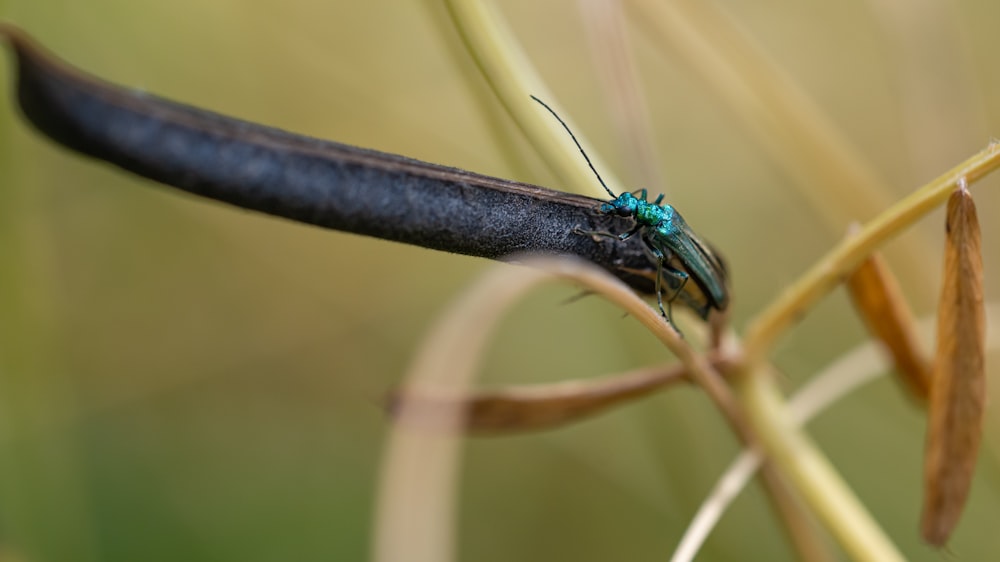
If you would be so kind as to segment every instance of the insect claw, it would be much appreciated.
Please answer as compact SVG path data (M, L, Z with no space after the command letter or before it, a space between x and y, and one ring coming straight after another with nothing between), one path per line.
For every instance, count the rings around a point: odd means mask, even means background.
M675 324L672 319L672 302L669 300L665 309L661 301L658 297L658 303L661 314L667 324L679 335L681 339L684 339L684 334Z

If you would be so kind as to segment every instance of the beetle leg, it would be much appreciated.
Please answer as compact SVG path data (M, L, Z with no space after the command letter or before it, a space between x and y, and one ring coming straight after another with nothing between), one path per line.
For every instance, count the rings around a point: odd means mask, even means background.
M668 320L672 321L672 317L671 313L672 303L681 293L689 278L689 274L687 272L673 268L668 264L664 265L662 261L660 263L661 267L668 274L675 278L680 280L680 284L670 297L667 300L667 310ZM660 302L661 312L663 311L662 301ZM658 292L658 300L661 298L659 289Z
M621 241L625 241L627 240L639 232L643 227L642 225L636 224L632 229L622 234L618 235L618 239Z
M677 329L672 320L672 303L680 293L688 280L689 276L687 272L673 268L667 263L665 254L661 249L652 244L647 243L647 247L650 253L656 261L657 265L657 273L655 283L655 287L657 298L657 303L662 316L680 333ZM668 297L666 306L664 306L663 299L662 277L665 273L676 279L680 280L680 284L676 290Z

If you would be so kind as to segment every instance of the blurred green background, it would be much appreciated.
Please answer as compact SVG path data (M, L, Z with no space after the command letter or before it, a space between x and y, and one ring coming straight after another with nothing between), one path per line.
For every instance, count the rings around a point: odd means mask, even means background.
M6 56L0 66L5 95L0 106L0 561L361 560L368 556L374 491L386 427L378 401L400 378L434 316L490 263L303 226L195 199L60 150L31 131L14 110L12 66ZM535 159L514 167L499 146L495 128L516 136L511 124L490 114L480 80L423 3L278 0L140 2L119 0L0 0L0 18L18 24L70 63L105 78L209 109L293 131L557 188L556 181ZM681 388L569 428L536 435L472 441L461 485L461 555L464 560L663 560L737 446L702 394ZM811 94L900 197L978 150L1000 131L1000 74L991 54L1000 52L1000 4L986 0L900 7L890 2L796 3L788 0L721 4ZM724 251L732 267L737 328L844 235L829 224L688 68L653 47L650 37L631 31L670 199L696 229ZM918 537L924 422L892 380L881 380L842 402L811 426L821 445L901 548L914 560L940 560ZM490 383L530 382L592 376L665 359L663 349L619 312L593 298L564 306L572 287L540 292L514 311L485 363ZM623 166L575 1L504 3L503 12L534 63L585 134L627 183L637 182ZM776 361L790 388L867 337L839 290L784 340ZM754 487L740 499L705 547L701 560L791 559L792 555L763 495ZM1000 517L1000 429L990 411L977 482L950 550L965 560L985 560L1000 549L995 523ZM931 314L940 277L942 213L937 212L902 239L921 248L925 271L900 279L918 314ZM975 189L983 229L989 299L997 297L998 181L990 178ZM899 262L899 242L892 243L889 262Z

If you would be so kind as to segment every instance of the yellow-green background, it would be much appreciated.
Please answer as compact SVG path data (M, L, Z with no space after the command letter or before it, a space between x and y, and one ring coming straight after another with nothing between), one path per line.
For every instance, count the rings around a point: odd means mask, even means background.
M375 480L386 427L378 402L400 377L436 313L490 263L298 225L200 200L67 153L35 135L13 109L13 68L6 57L0 69L5 94L0 105L0 561L359 560L368 556ZM502 154L491 118L482 115L481 84L467 82L469 62L448 49L450 38L418 2L285 0L142 1L3 0L0 17L21 26L71 63L106 78L184 102L281 128L552 187L557 183L535 160L514 168ZM701 393L683 388L567 429L537 435L473 441L461 483L461 552L464 560L664 560L690 517L735 450L735 443ZM987 1L950 3L953 19L931 24L919 56L901 53L888 2L799 3L786 1L724 2L739 23L815 98L900 197L1000 136L1000 4ZM700 232L723 250L732 265L737 327L841 237L687 68L652 48L650 38L631 32L672 201ZM917 539L924 421L892 381L882 379L837 406L813 425L818 441L906 554L916 560L941 559ZM570 288L542 292L516 311L487 359L487 380L526 382L591 376L663 359L663 350L619 313L593 298L563 306ZM622 166L575 2L505 2L504 13L533 61L578 124L612 165ZM837 292L784 341L777 362L792 387L866 337L842 295ZM999 428L991 411L972 499L951 546L961 560L986 560L1000 549ZM791 555L761 493L752 488L724 519L702 554L702 560L788 559ZM940 277L942 217L939 211L910 234L924 241L925 274L900 280L919 314L930 314ZM996 297L999 187L992 178L975 189L986 247L987 297ZM918 18L925 9L896 10Z

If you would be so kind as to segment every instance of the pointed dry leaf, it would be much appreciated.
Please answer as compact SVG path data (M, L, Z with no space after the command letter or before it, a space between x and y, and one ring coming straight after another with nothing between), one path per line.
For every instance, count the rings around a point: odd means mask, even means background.
M671 384L687 380L685 369L679 365L650 367L598 380L570 381L552 384L513 387L501 390L472 394L464 398L454 397L395 393L390 396L388 407L389 414L396 418L400 401L407 400L410 414L406 422L420 424L422 416L412 417L415 413L460 405L464 410L465 431L478 434L504 434L553 428L597 414L617 404L644 396Z
M925 494L921 527L923 537L928 543L940 547L946 543L962 512L971 484L981 437L986 392L984 366L985 338L985 320L982 289L982 268L979 227L974 204L964 184L949 199L947 212L944 281L939 305L937 335L938 345L933 367L925 461Z
M889 269L881 255L876 253L864 261L847 279L847 288L856 309L862 317L868 329L885 347L892 357L899 376L904 384L914 395L922 400L927 400L930 392L930 369L927 360L920 350L914 317L903 296L896 279Z

